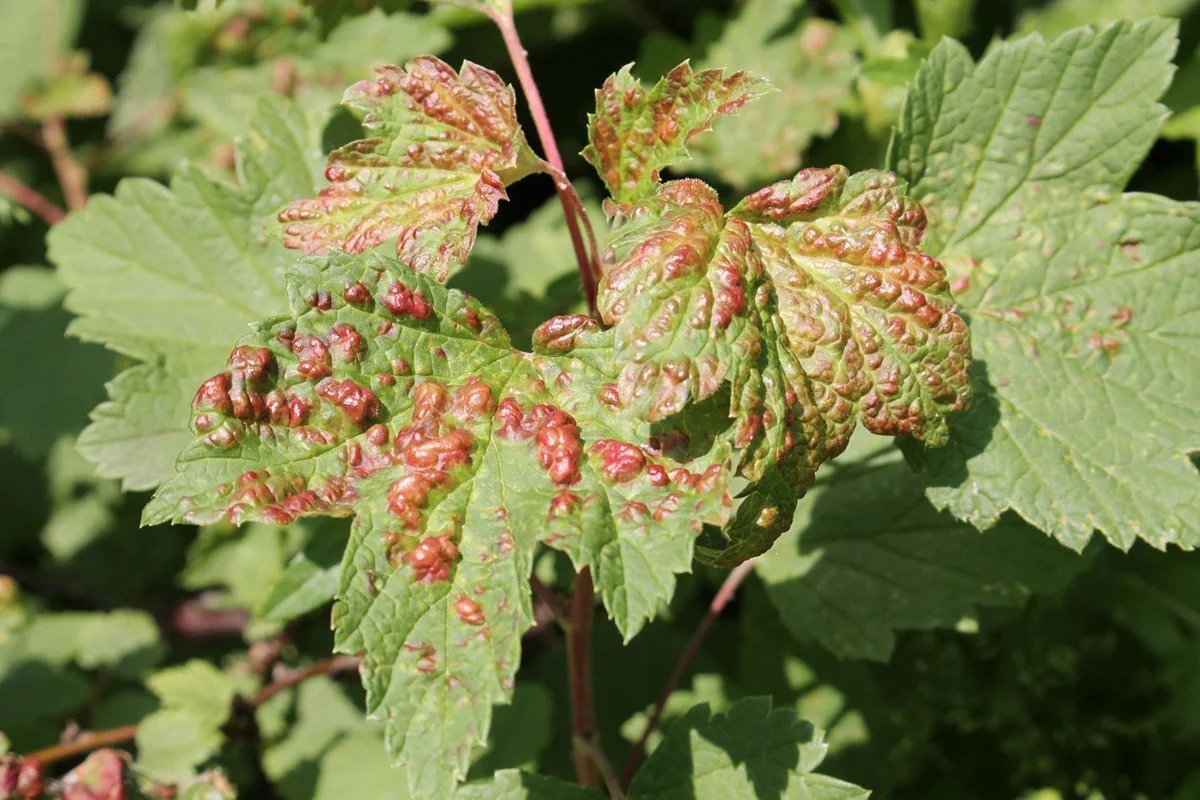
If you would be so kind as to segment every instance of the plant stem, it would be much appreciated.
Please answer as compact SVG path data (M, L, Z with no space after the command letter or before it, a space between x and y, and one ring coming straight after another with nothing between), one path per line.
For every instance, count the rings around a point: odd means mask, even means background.
M600 782L593 757L589 753L588 742L597 748L592 692L590 652L590 639L594 594L594 587L589 567L577 573L570 609L570 624L566 632L569 689L571 705L573 755L577 780L582 785L598 789Z
M557 592L545 584L534 575L530 575L529 581L534 592L538 597L551 611L555 620L564 631L570 626L570 606Z
M734 596L739 586L753 570L757 559L752 558L738 565L728 575L710 604L708 611L696 629L679 659L655 705L654 709L639 740L628 758L622 774L621 785L626 791L644 755L647 741L660 721L667 701L678 687L715 620Z
M43 765L74 757L101 747L131 742L136 736L138 724L131 724L114 728L85 733L72 741L42 749L29 754L26 758L39 760ZM280 692L317 675L330 674L356 668L362 660L357 656L342 655L329 658L291 672L259 690L246 704L251 709L255 709Z
M575 742L576 746L583 748L590 758L603 779L605 787L611 800L624 800L625 795L610 763L604 753L593 740L576 738Z
M67 135L64 121L59 117L53 117L45 122L42 129L42 140L58 178L68 209L75 210L84 207L88 194L88 174L86 168L74 158Z
M25 758L31 760L39 760L43 765L77 756L98 748L128 742L135 738L137 730L137 723L109 729L85 733L72 741L45 748L29 754Z
M66 217L63 209L17 178L6 173L0 173L0 193L42 219L49 225L54 225Z
M551 173L563 210L579 269L581 281L590 312L595 316L597 284L600 274L598 251L582 203L570 181L566 179L564 167L554 134L514 21L511 6L506 4L505 10L488 13L499 29L528 105L547 163L554 169ZM590 253L581 228L581 219L586 227L591 247Z

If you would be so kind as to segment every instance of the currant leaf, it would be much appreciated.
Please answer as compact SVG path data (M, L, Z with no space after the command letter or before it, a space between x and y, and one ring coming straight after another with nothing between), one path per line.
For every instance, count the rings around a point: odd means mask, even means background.
M727 449L719 445L684 465L651 449L649 424L600 402L613 393L610 336L585 317L554 318L536 332L534 354L514 351L497 319L474 300L383 256L336 253L302 260L288 275L293 315L264 320L229 356L229 369L204 382L193 400L195 441L180 457L177 476L162 486L144 512L144 521L263 521L283 523L308 514L356 516L341 571L334 614L338 650L362 654L369 712L385 720L386 738L418 796L445 796L454 780L464 777L472 747L485 741L494 703L508 701L520 655L520 635L533 623L527 578L538 542L566 552L578 568L591 567L604 604L628 639L673 595L675 574L689 569L693 543L703 524L722 525L729 514Z
M717 116L732 113L771 88L767 82L741 71L727 75L723 69L712 69L696 72L685 61L647 90L633 75L628 65L609 77L596 94L596 113L589 115L589 144L583 151L584 158L595 167L616 205L624 206L653 195L661 170L688 157L687 140L708 128Z
M799 719L791 708L772 709L769 697L754 697L741 700L723 714L713 714L706 704L698 706L666 727L662 744L652 753L635 776L629 792L629 800L683 800L687 798L722 798L726 800L753 800L766 796L811 798L815 800L865 800L870 792L857 786L814 772L828 752L823 733Z
M967 618L977 618L982 607L1021 606L1029 596L1059 592L1071 578L1090 565L1092 561L1058 545L1012 514L983 534L946 512L936 510L925 498L922 478L906 466L896 449L877 437L855 436L848 451L819 476L797 514L796 522L759 561L756 570L787 628L801 641L816 641L839 658L866 658L884 662L891 654L898 631L950 627Z
M650 422L668 419L730 384L731 444L741 452L740 473L755 482L732 527L700 550L704 559L720 564L735 563L763 551L790 523L792 509L822 463L844 450L858 418L872 433L911 436L936 446L946 441L948 417L968 405L970 348L966 325L957 314L941 264L919 250L926 222L922 208L905 197L903 184L891 173L870 171L850 176L843 167L803 170L792 179L756 191L725 215L714 190L695 179L670 182L623 214L611 243L617 262L601 282L598 305L605 322L613 325L616 362L625 364L617 383L620 402Z
M395 238L397 256L405 265L445 280L451 265L465 263L479 227L494 217L500 201L508 198L504 187L539 168L516 119L514 92L496 73L467 61L458 72L435 56L421 56L403 66L377 66L376 77L348 88L343 103L364 116L363 125L375 135L349 144L331 153L325 175L329 183L315 198L295 201L279 212L278 219L285 246L318 254L332 247L356 254Z
M1156 546L1200 544L1200 477L1187 455L1200 447L1194 411L1185 399L1200 392L1200 350L1193 346L1200 329L1200 274L1193 268L1200 248L1200 205L1121 191L1154 141L1166 110L1156 101L1170 81L1176 41L1174 24L1161 19L1076 29L1049 43L1037 35L993 46L977 65L962 46L943 41L915 77L889 159L936 222L928 249L947 263L972 327L979 362L972 379L979 402L953 425L950 446L933 453L911 447L909 455L930 471L930 499L980 528L990 527L1009 507L1043 531L1080 550L1096 529L1117 546L1128 549L1139 537Z
M64 305L78 316L67 330L85 341L96 341L142 362L120 374L108 387L110 399L92 413L92 424L81 434L79 448L105 477L122 477L126 489L150 489L172 474L173 457L188 443L186 399L249 321L284 310L282 270L292 257L261 234L263 221L287 198L311 192L320 157L319 132L324 121L306 116L289 103L275 97L261 103L250 133L239 147L239 185L231 185L194 166L184 167L168 188L144 179L122 180L113 196L93 195L86 206L52 229L48 238L49 255L69 291Z

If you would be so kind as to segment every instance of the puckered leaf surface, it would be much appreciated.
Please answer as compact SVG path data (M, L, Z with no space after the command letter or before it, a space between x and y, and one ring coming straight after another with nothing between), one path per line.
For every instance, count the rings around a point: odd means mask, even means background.
M865 800L869 795L868 790L813 772L824 758L827 748L822 734L807 722L799 721L791 708L772 709L769 697L743 699L723 714L712 714L707 705L700 705L667 727L662 744L648 758L635 777L629 791L629 800L684 800L692 798L721 798L725 800L796 797L817 800Z
M794 526L761 558L757 570L788 629L800 640L815 640L841 658L888 659L898 631L952 626L976 614L979 607L1019 605L1036 592L1055 591L1090 561L1063 548L1011 514L992 529L982 533L944 511L938 511L925 499L923 482L883 440L859 435L844 455L820 476L799 510Z
M127 489L149 489L172 474L172 460L190 439L185 428L187 399L249 322L284 309L283 266L292 260L290 254L267 239L262 222L288 198L312 192L319 161L319 126L279 99L264 102L240 153L238 186L212 178L198 167L186 166L168 188L142 178L122 181L114 196L91 196L88 206L53 228L48 239L50 256L69 290L65 306L79 316L68 330L86 341L97 341L144 362L122 373L109 386L110 399L93 411L93 422L80 437L80 448L105 477L121 477Z
M689 569L693 542L703 523L724 524L730 503L722 447L685 465L650 450L648 424L601 401L613 394L610 337L586 317L555 318L538 329L533 355L514 350L497 319L477 302L382 256L337 254L302 260L288 275L294 315L265 320L230 356L227 370L204 382L193 400L195 441L180 457L177 476L162 486L146 510L145 520L286 522L306 514L356 515L340 578L335 617L339 650L363 654L369 710L386 721L387 738L419 796L444 796L453 779L464 775L472 747L486 739L493 704L509 699L520 654L519 637L532 623L527 577L538 541L568 553L578 567L591 566L602 598L623 634L631 637L674 592L674 574Z
M617 205L624 206L653 194L661 169L688 157L687 139L709 128L716 116L732 113L769 89L769 84L744 72L726 73L722 68L695 72L686 61L672 70L652 87L646 88L632 74L628 65L610 77L596 93L596 112L589 116L589 145L583 152L585 159L595 167Z
M841 453L858 419L873 433L911 435L936 446L946 440L948 415L967 406L970 353L966 326L956 312L941 264L919 251L925 224L923 209L905 197L903 185L890 173L871 171L849 176L843 167L801 170L794 179L763 188L725 214L714 190L697 180L680 180L661 185L654 196L628 209L611 243L618 262L600 282L599 307L605 321L613 326L616 362L624 365L617 384L620 403L650 421L662 420L730 385L733 445L743 452L739 471L757 484L724 543L700 551L707 560L731 564L763 551L789 524L792 510L821 463Z
M375 78L355 84L348 89L343 103L364 115L363 124L374 136L345 145L331 154L325 176L331 182L313 199L295 201L278 214L286 246L317 254L333 247L357 254L395 238L398 258L412 269L429 272L444 281L451 264L462 264L471 250L478 226L489 222L506 196L505 186L537 168L517 121L514 92L496 73L467 61L458 72L435 56L421 56L401 67L378 66Z
M804 3L799 0L753 0L742 5L736 17L727 21L717 39L709 45L687 43L655 34L644 39L639 63L653 62L658 52L676 50L697 55L698 66L736 68L767 77L779 91L746 106L735 119L716 123L710 133L697 138L690 148L692 158L681 169L713 174L740 190L792 173L802 165L805 152L814 137L830 135L837 127L839 108L850 98L855 72L854 39L850 31L827 19L795 19ZM695 29L704 30L703 20Z
M1157 99L1170 80L1175 27L1165 20L1076 29L1049 43L1036 36L994 46L977 65L962 46L945 41L933 52L914 81L890 155L891 166L907 179L932 220L929 251L945 261L972 327L978 365L972 377L978 402L953 425L950 447L911 454L932 473L931 500L983 529L1009 508L1071 547L1081 548L1096 528L1123 549L1140 537L1157 546L1200 543L1200 477L1186 455L1200 446L1192 399L1200 390L1200 270L1200 205L1120 192L1154 141L1165 112Z

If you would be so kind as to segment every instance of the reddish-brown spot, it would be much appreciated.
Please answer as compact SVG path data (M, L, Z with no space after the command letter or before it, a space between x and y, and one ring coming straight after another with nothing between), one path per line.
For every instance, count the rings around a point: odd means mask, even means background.
M366 438L369 443L376 446L381 447L387 444L389 440L389 433L387 428L381 424L375 424L368 429L366 433Z
M427 299L418 291L409 289L399 282L394 282L389 287L384 296L380 299L380 303L395 316L409 316L422 320L427 319L432 315L433 310Z
M437 670L436 650L432 645L425 643L405 643L403 646L406 651L419 654L417 661L417 669L424 674L432 674Z
M354 327L346 323L337 323L331 327L328 333L329 343L329 350L339 359L346 362L356 361L363 346L363 338Z
M448 532L436 537L429 537L420 542L417 546L403 556L403 561L412 567L416 581L423 583L431 583L448 579L453 564L459 554L458 548Z
M230 385L230 377L228 373L221 373L205 381L195 393L192 403L192 409L214 411L226 415L232 413L232 403L229 395ZM199 425L199 417L196 418L197 425Z
M665 486L670 480L666 470L661 465L651 465L647 470L647 476L651 484L657 487Z
M618 410L621 408L621 403L618 389L616 384L611 383L603 386L597 394L597 399L604 405L611 409Z
M332 374L330 354L326 343L320 338L313 336L302 336L292 339L291 349L298 357L297 373L307 380L319 380Z
M551 318L538 327L533 334L533 341L535 348L544 351L567 351L574 348L580 335L599 329L598 323L587 315L566 315Z
M552 405L540 404L532 406L526 413L515 398L504 398L497 408L494 416L496 437L504 440L518 441L536 437L540 465L547 470L553 482L560 485L569 485L579 481L578 463L583 450L574 418Z
M1112 313L1112 319L1117 327L1123 327L1131 321L1132 317L1132 309L1128 307L1119 307Z
M476 333L482 332L482 324L475 310L467 306L463 311L464 319L468 327L472 329Z
M630 480L641 472L646 463L645 456L640 448L628 443L610 439L596 441L592 448L592 454L601 460L601 469L604 477L610 481L620 483Z
M581 506L581 500L579 496L573 492L565 489L558 492L552 500L550 506L550 515L553 517L562 517L567 516L575 512Z
M308 296L307 301L310 306L321 311L328 311L332 306L332 299L330 293L324 290L320 290Z
M649 516L649 510L645 503L638 501L630 501L625 504L619 515L628 522L636 522L640 519Z
M335 404L357 425L361 427L365 422L380 413L377 399L371 390L356 383L350 379L339 381L329 380L318 385L317 394Z
M346 286L343 292L344 299L349 303L357 305L364 305L370 302L373 298L367 286L361 282L356 282Z
M37 758L12 755L0 756L0 797L16 800L31 800L42 796L44 785L42 762Z
M476 376L470 376L463 385L455 391L450 407L450 413L462 421L474 421L493 411L495 407L495 399L490 388Z
M498 552L505 555L513 551L515 544L513 534L511 530L506 528L499 534L497 545Z
M454 604L455 615L463 622L468 625L477 626L484 624L485 618L483 611L479 604L472 599L464 595L460 595L456 600Z

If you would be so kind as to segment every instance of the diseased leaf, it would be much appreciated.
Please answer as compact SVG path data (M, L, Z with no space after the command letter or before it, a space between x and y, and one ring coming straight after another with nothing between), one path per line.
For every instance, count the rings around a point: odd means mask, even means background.
M333 255L302 260L288 275L294 316L267 319L230 355L229 370L208 380L195 395L193 426L198 440L181 454L178 475L162 487L145 511L145 520L286 522L305 514L356 515L335 605L336 643L341 652L363 653L369 712L384 719L389 745L407 767L412 792L419 796L444 796L488 731L492 704L508 700L519 657L519 637L532 623L527 577L537 541L567 552L578 567L591 566L601 596L624 636L633 636L673 593L674 574L689 569L693 542L703 522L720 526L729 515L723 447L685 465L636 444L649 441L649 425L597 402L611 390L610 341L588 317L553 318L535 334L535 354L514 351L498 321L476 302L382 256Z
M760 561L757 570L786 627L800 640L816 640L840 658L888 659L898 630L952 627L982 606L1018 605L1035 592L1059 591L1067 580L1088 564L1086 559L1060 547L1011 515L985 534L932 507L924 497L924 483L908 469L893 449L874 437L859 436L854 461L847 453L825 472L808 495L792 527Z
M445 280L451 264L462 264L471 250L479 224L486 224L496 213L499 201L506 198L505 186L537 170L537 163L516 120L514 92L496 73L466 61L459 73L436 57L425 56L409 61L404 67L386 66L376 68L376 78L356 84L347 91L344 104L364 115L364 126L375 135L346 145L331 154L325 176L330 182L315 199L295 201L278 214L285 246L316 254L333 247L357 254L395 238L398 258L409 267Z
M95 341L145 362L120 374L109 386L110 400L100 405L80 440L80 448L105 477L122 477L126 489L150 489L172 473L171 462L189 439L184 427L187 398L249 322L284 308L282 270L292 256L262 235L263 220L287 198L311 193L315 165L319 156L319 126L277 98L263 103L253 131L241 147L239 187L218 181L195 167L185 166L168 188L142 179L125 179L114 196L92 195L87 206L53 228L48 238L50 255L69 291L65 306L79 316L68 330L86 341Z
M1156 100L1170 80L1175 43L1174 24L1160 19L1077 29L1048 44L1038 36L993 46L977 66L962 46L944 41L931 55L914 81L889 158L893 168L910 181L914 196L926 205L932 222L929 252L944 260L971 324L978 362L972 378L978 402L952 425L951 445L933 453L911 448L908 454L931 472L929 495L936 505L984 529L1009 508L1070 547L1081 549L1095 529L1124 549L1141 537L1156 546L1200 544L1200 477L1187 454L1200 446L1190 397L1200 392L1200 275L1194 267L1200 246L1200 205L1120 192L1155 139L1165 113Z
M617 206L624 206L652 196L661 170L688 157L687 140L708 128L717 116L734 112L769 89L769 84L742 71L727 75L722 68L695 72L686 61L672 70L648 90L633 76L629 64L610 77L596 93L596 113L589 115L589 144L583 151L584 158L595 167Z
M711 133L698 139L691 147L691 160L680 166L686 171L708 173L741 190L793 172L801 166L807 148L814 137L828 136L837 128L839 110L850 98L856 63L852 33L827 19L811 18L797 22L796 17L803 3L793 0L751 0L725 25L720 37L706 49L700 66L736 68L767 77L779 91L763 97L740 112L737 119L716 124Z
M664 733L663 742L647 759L630 786L629 800L716 798L727 800L755 800L766 797L800 797L815 800L865 800L870 792L857 786L815 773L827 750L822 734L810 724L797 719L793 709L771 709L770 698L747 698L736 703L727 713L714 715L702 704L670 725Z
M730 383L729 417L735 420L730 436L740 455L739 471L754 484L732 527L700 549L703 559L730 565L763 551L789 524L792 510L821 463L841 453L858 419L874 433L911 435L936 446L946 440L948 415L967 405L970 352L966 326L957 314L940 264L918 250L926 222L921 207L905 198L903 185L890 173L871 171L849 176L843 167L802 170L796 177L753 193L725 215L714 190L694 179L662 184L655 196L629 209L611 241L618 262L602 279L598 304L604 321L614 326L615 361L624 366L617 382L619 402L650 421L667 419Z

